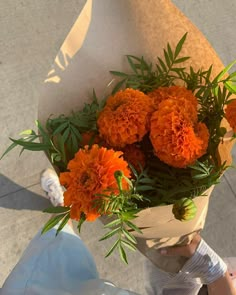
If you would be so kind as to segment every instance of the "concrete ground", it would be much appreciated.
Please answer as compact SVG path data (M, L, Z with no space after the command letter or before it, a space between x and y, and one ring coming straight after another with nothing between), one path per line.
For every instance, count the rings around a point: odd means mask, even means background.
M37 108L38 92L55 56L73 23L76 19L84 1L80 0L61 1L57 0L46 1L14 0L10 1L2 0L0 4L0 78L1 82L0 95L0 155L4 151L9 143L8 137L15 137L21 131L28 128L34 128L33 122L37 116ZM43 154L26 152L20 158L18 155L19 151L13 151L0 162L1 171L0 178L0 287L18 260L22 252L43 223L47 220L48 216L44 215L41 210L49 205L48 201L43 198L39 183L39 174L42 169L50 165ZM174 0L173 2L193 21L206 36L224 63L227 64L236 58L236 42L235 37L236 17L236 2L229 0L202 0L196 1ZM236 256L236 170L232 169L224 175L220 184L215 188L211 201L205 229L202 234L206 241L222 256ZM144 295L142 265L145 259L142 255L136 253L130 256L130 263L128 267L121 264L117 256L104 261L103 255L108 245L95 242L102 233L102 226L99 221L92 225L88 224L83 228L82 237L94 255L102 277L109 279L120 286L131 289ZM234 149L234 159L236 159L236 149Z

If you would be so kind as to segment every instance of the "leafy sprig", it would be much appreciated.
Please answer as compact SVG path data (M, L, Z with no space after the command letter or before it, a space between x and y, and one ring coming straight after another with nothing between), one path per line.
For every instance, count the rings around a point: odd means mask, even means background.
M47 223L44 226L41 232L42 235L51 229L56 225L59 223L59 225L56 232L56 237L58 234L63 228L67 223L70 218L70 207L65 207L59 206L57 207L51 207L44 210L43 212L48 213L55 213L56 215L51 217Z
M107 194L98 195L99 198L95 201L94 205L98 210L101 215L106 214L110 218L110 222L103 227L110 230L99 240L102 241L108 239L112 237L117 237L114 243L107 253L105 257L109 256L113 253L115 249L118 249L121 258L123 262L128 263L127 257L125 249L126 248L130 250L135 251L137 242L135 236L129 231L135 231L142 235L141 230L131 221L137 217L137 213L140 211L137 206L135 200L142 201L143 197L138 194L133 192L133 188L132 184L129 179L125 177L121 171L115 171L115 177L117 182L118 188L118 194L112 191ZM125 179L130 187L130 190L124 190L122 184L122 179Z
M61 171L65 171L68 163L81 146L82 138L82 133L88 131L93 131L95 136L91 138L91 144L92 144L97 131L96 120L97 122L97 115L104 105L106 97L99 101L94 90L93 89L92 103L85 103L84 107L81 111L73 112L68 116L61 115L61 116L54 118L51 117L47 120L45 129L38 120L34 121L38 130L25 130L19 134L24 136L18 139L9 138L13 143L8 147L1 157L0 160L13 149L18 146L22 147L20 154L25 150L38 151L44 151L47 155L53 164L55 164Z
M126 73L118 71L110 71L110 73L117 77L121 79L115 86L112 92L112 95L119 90L122 86L126 88L130 87L131 88L140 90L146 93L151 91L161 86L169 86L173 85L176 79L181 79L184 75L185 67L178 67L179 64L184 62L190 58L188 57L181 57L179 56L186 38L187 37L187 33L181 38L176 47L174 51L168 42L167 47L164 51L164 60L157 56L157 62L154 68L152 63L147 62L142 56L141 58L131 55L127 55L127 60L130 67L131 73Z

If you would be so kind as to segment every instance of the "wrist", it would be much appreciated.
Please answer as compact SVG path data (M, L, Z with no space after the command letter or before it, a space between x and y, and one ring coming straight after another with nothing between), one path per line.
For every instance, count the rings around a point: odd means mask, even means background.
M203 239L202 238L193 256L187 261L182 270L182 272L186 274L186 275L190 275L196 278L200 278L202 283L207 285L210 284L225 274L227 270L227 267L223 260L211 249Z

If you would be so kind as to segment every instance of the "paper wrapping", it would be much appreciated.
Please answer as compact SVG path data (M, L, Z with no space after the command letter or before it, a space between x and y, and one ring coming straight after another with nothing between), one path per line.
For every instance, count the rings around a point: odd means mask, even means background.
M110 89L106 87L113 78L108 71L112 70L127 71L126 55L131 54L137 56L143 56L154 64L157 56L163 57L163 48L169 43L173 49L183 35L188 32L187 38L182 51L182 56L191 56L190 60L183 64L187 67L191 66L196 69L202 68L206 69L213 64L212 76L216 76L224 67L217 55L201 32L168 0L151 0L147 1L139 0L87 0L79 16L65 40L45 81L39 101L38 118L43 124L50 115L68 114L73 110L80 110L89 99L94 88L99 98L105 92L109 93ZM140 212L135 222L143 230L143 235L136 234L138 241L138 249L159 267L167 271L175 272L179 270L185 261L183 258L162 258L158 253L157 248L188 242L196 231L203 228L206 217L210 195L213 188L205 192L206 196L194 198L197 208L197 215L193 220L186 222L175 220L172 213L172 205L145 209ZM233 143L227 140L219 146L219 158L223 161L231 162L230 151ZM227 123L222 123L228 128Z

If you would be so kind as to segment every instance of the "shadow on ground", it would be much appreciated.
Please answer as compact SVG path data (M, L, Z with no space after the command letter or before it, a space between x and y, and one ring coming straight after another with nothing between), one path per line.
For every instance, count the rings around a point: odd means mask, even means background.
M26 188L23 187L15 183L0 173L0 208L5 208L19 210L24 210L41 211L48 207L52 204L43 196L44 194L40 187L38 183L32 185Z

